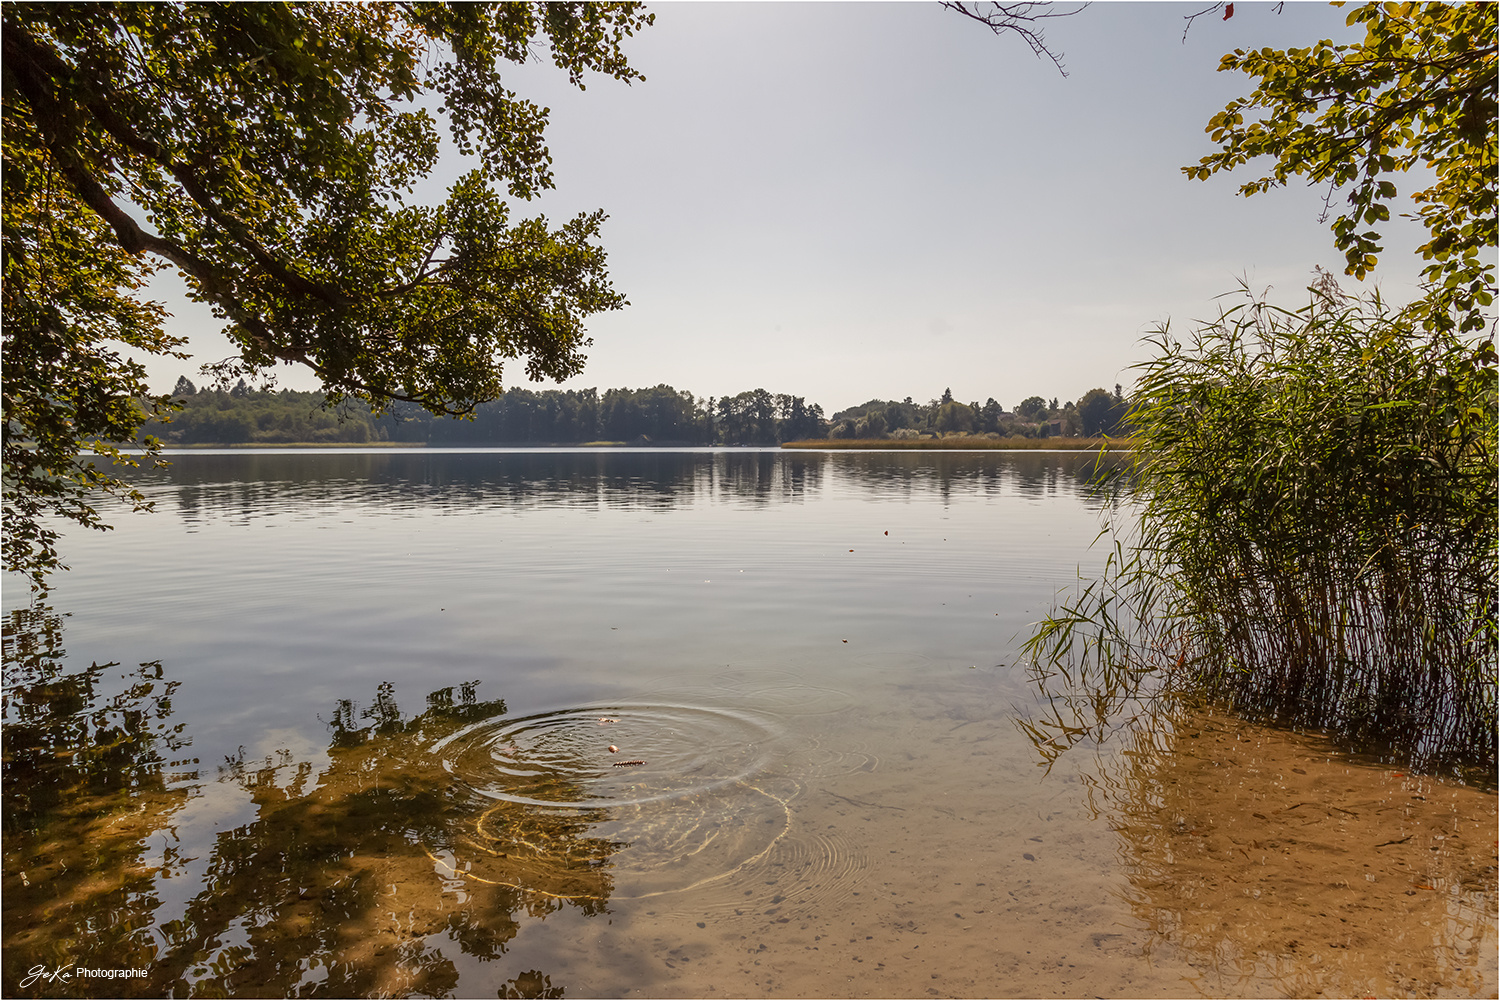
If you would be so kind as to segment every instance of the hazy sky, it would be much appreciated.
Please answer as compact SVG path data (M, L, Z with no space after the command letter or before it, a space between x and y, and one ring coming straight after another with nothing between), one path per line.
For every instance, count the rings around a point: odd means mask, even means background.
M1208 4L1096 3L1078 15L1049 22L1048 41L1065 55L1066 79L1024 45L932 3L670 3L653 5L657 23L627 43L629 59L648 79L630 86L598 77L580 94L549 63L517 69L515 89L550 108L556 189L521 210L559 223L579 211L603 208L611 276L632 305L592 319L588 368L566 387L671 385L706 397L756 388L805 396L832 412L874 397L931 399L948 387L964 402L993 396L1008 409L1030 394L1075 400L1091 387L1132 382L1128 367L1148 357L1141 338L1169 317L1175 330L1216 312L1215 298L1244 279L1286 305L1301 305L1315 265L1343 274L1322 209L1324 191L1299 185L1245 200L1234 191L1247 169L1198 183L1179 171L1213 149L1203 127L1232 98L1249 92L1248 77L1216 72L1220 55L1236 47L1284 47L1358 35L1343 26L1346 13L1322 4L1236 4L1232 20L1199 18L1183 43L1184 16ZM153 364L156 389L231 351L208 310L179 298L177 278L164 278L155 287L175 315L170 329L193 337L194 361ZM1389 227L1379 284L1391 298L1408 299L1419 267L1417 227L1400 221ZM280 385L315 389L312 376L288 367ZM456 175L462 164L445 160L436 182ZM1404 196L1416 179L1396 179Z

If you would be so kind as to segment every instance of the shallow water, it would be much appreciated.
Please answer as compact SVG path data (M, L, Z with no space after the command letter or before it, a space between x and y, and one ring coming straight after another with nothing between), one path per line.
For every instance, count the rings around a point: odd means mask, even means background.
M1020 635L1077 576L1098 564L1091 456L1060 453L378 451L175 453L170 471L141 474L156 515L113 514L117 531L68 536L71 564L43 611L6 581L4 989L14 996L241 994L587 996L1012 996L1366 993L1495 994L1494 792L1406 776L1317 740L1206 716L1165 721L1155 734L1075 747L1048 768L1014 722L1037 697L1014 655ZM140 968L144 977L45 979L34 969Z

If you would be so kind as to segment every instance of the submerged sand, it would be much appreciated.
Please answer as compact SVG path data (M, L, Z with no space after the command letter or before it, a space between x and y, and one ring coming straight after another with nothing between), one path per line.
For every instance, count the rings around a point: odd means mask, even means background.
M334 749L322 774L293 759L223 775L189 806L178 793L137 794L117 810L102 801L40 838L6 836L6 992L22 996L197 993L577 997L820 997L1497 996L1495 791L1419 775L1339 751L1326 740L1212 715L1193 716L1104 752L1074 748L1046 768L978 678L973 692L906 690L900 708L863 712L844 705L805 719L768 772L658 813L535 811L460 799L449 775L426 760L432 734L407 733ZM152 830L171 830L220 800L243 812L236 788L249 795L251 815L220 835L207 879L192 875ZM149 966L146 980L16 987L34 962ZM184 920L150 932L175 894Z
M808 783L793 804L793 826L778 858L746 875L741 906L692 908L690 894L665 907L624 909L608 932L579 944L603 964L584 990L619 995L816 997L1497 996L1495 792L1421 776L1339 752L1328 740L1210 715L1191 718L1172 735L1138 735L1119 756L1065 755L1039 783L1034 761L1008 759L1005 721L955 719L951 709L915 732L883 734L872 720L866 745L884 749L875 767ZM814 854L805 842L821 837L860 855L845 889L831 895L796 864ZM952 757L956 741L971 746L966 778L927 766ZM951 805L928 811L903 806L935 797Z

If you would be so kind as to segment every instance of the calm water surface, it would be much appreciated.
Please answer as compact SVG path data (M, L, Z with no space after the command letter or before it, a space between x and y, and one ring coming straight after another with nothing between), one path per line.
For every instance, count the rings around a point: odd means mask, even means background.
M1012 720L1035 702L1014 650L1057 592L1099 563L1092 456L1062 453L787 453L772 451L391 451L174 453L170 470L140 475L155 515L112 514L113 533L71 532L64 548L72 565L42 609L7 580L4 988L11 996L148 995L659 996L1215 994L1291 976L1246 942L1200 946L1164 931L1146 873L1177 812L1144 842L1120 831L1165 808L1140 747L1090 749L1090 768L1046 768ZM1488 988L1472 971L1494 948L1493 894L1475 897L1473 873L1444 905L1430 980L1460 994ZM143 979L27 979L36 966L143 968Z

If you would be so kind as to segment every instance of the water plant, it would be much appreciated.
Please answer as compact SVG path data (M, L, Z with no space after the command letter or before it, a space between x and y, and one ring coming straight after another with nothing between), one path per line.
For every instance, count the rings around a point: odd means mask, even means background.
M1293 726L1324 728L1386 747L1422 765L1466 764L1493 771L1496 762L1497 448L1496 350L1492 340L1475 341L1446 330L1425 330L1375 297L1352 301L1323 275L1306 307L1293 313L1247 295L1181 342L1163 325L1151 339L1156 357L1142 366L1130 418L1136 429L1129 490L1113 508L1103 536L1112 544L1105 571L1059 603L1024 645L1049 702L1050 719L1024 724L1038 742L1056 750L1161 697L1188 695Z

